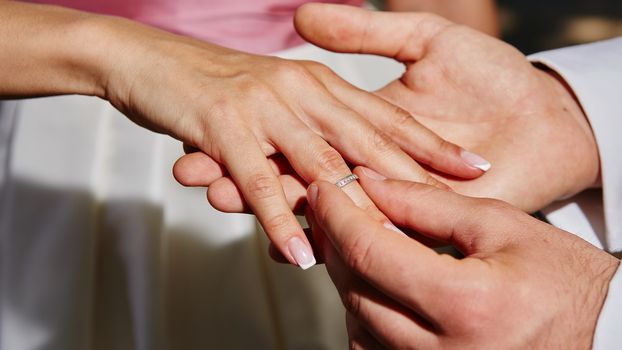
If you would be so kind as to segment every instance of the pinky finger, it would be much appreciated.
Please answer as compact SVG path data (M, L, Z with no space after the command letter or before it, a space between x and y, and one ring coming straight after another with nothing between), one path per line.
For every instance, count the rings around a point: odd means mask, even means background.
M189 153L183 156L176 161L173 167L173 176L181 185L190 187L201 186L209 186L215 181L227 175L227 172L225 168L206 154L202 152L196 152L192 153Z

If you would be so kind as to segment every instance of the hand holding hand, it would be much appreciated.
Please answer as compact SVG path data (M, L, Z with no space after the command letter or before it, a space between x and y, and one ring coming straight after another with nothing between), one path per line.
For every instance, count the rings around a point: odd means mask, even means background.
M225 170L278 249L291 263L306 267L313 263L312 251L302 230L289 206L280 183L267 158L278 153L299 180L309 183L317 179L334 182L351 172L345 160L354 164L365 164L389 176L444 186L428 174L415 160L444 172L469 178L480 176L483 172L463 158L461 148L446 142L418 123L405 111L395 107L381 98L351 86L323 65L307 61L293 61L238 52L188 38L173 35L127 21L106 19L101 21L99 32L109 33L107 45L120 53L113 65L105 67L105 96L112 104L139 124L156 131L166 132L208 156ZM182 160L175 168L176 178L186 185L211 185L211 180L201 173L202 168ZM366 196L357 184L348 188L357 199Z
M369 170L360 168L355 171L361 178L361 185L387 217L399 226L411 229L430 238L453 244L466 256L461 260L439 254L405 235L396 232L371 219L334 185L322 181L309 187L308 199L313 209L308 218L312 225L314 239L320 248L327 268L349 313L349 331L352 343L366 349L375 349L384 346L394 349L479 348L548 348L579 349L590 348L597 318L607 292L608 284L619 263L617 259L573 235L541 222L501 201L470 198L417 183L389 180Z
M338 5L307 4L298 9L296 25L300 33L312 43L333 51L376 54L395 58L407 66L403 76L377 92L380 96L410 112L414 118L448 140L481 154L495 165L482 177L466 180L440 174L438 178L460 193L479 197L490 197L504 200L526 211L535 211L562 197L566 197L599 184L599 165L598 152L590 126L571 91L556 74L533 66L523 55L510 45L466 27L456 25L435 15L419 13L395 13L375 12ZM243 204L229 183L221 180L213 191L226 194L212 200L216 206L239 209ZM304 184L287 176L287 169L282 167L281 179L290 204L297 203L305 196Z

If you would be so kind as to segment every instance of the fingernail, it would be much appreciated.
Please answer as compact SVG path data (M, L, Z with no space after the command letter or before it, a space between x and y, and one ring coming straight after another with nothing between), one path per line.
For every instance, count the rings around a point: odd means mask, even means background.
M291 254L298 265L298 266L304 270L308 269L316 264L316 260L311 249L300 237L294 237L289 240L288 244L288 248Z
M386 222L382 225L386 228L397 233L404 235L407 235L393 224L389 222Z
M361 167L361 170L364 175L374 180L379 180L379 181L387 179L386 178L386 177L369 168Z
M312 209L315 210L317 202L318 192L318 188L316 184L311 184L308 189L307 194L307 200Z
M477 168L485 172L489 170L491 167L491 163L487 161L487 160L476 154L465 150L461 150L461 156L464 161L469 165L473 167Z

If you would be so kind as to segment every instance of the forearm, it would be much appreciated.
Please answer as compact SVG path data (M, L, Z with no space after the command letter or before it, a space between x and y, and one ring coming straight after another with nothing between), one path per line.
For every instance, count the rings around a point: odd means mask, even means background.
M89 14L53 6L37 5L8 1L0 1L0 98L41 96L63 94L101 95L101 76L99 67L102 62L97 62L98 42L91 31L85 30L84 22L95 16Z
M390 11L420 11L438 14L454 22L472 27L488 34L498 36L499 32L498 17L494 0L397 0L385 0L385 8Z

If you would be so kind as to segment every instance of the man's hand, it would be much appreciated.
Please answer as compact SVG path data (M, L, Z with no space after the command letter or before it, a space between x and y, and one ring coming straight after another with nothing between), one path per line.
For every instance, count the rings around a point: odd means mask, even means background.
M314 240L319 246L328 270L348 311L348 328L353 348L375 349L384 346L394 349L469 348L484 349L514 349L535 348L586 349L590 347L598 315L607 292L608 284L620 261L573 235L536 220L505 203L496 200L471 198L422 184L384 179L368 169L359 168L355 171L361 178L361 185L387 217L399 226L414 230L428 237L455 245L466 257L458 260L446 255L441 255L405 235L397 233L369 217L335 186L324 182L315 183L309 188L308 197L311 208L307 219L312 223Z
M518 50L505 43L464 26L459 26L432 14L416 13L392 13L374 12L334 5L311 4L299 8L296 18L296 25L301 35L314 44L336 52L375 54L394 58L407 66L404 76L377 92L391 102L407 110L419 121L447 139L477 152L493 163L492 169L479 179L465 181L447 178L445 182L460 193L477 196L492 197L505 200L525 210L536 210L561 197L567 197L597 184L599 177L598 153L590 126L573 95L556 76L534 67Z

